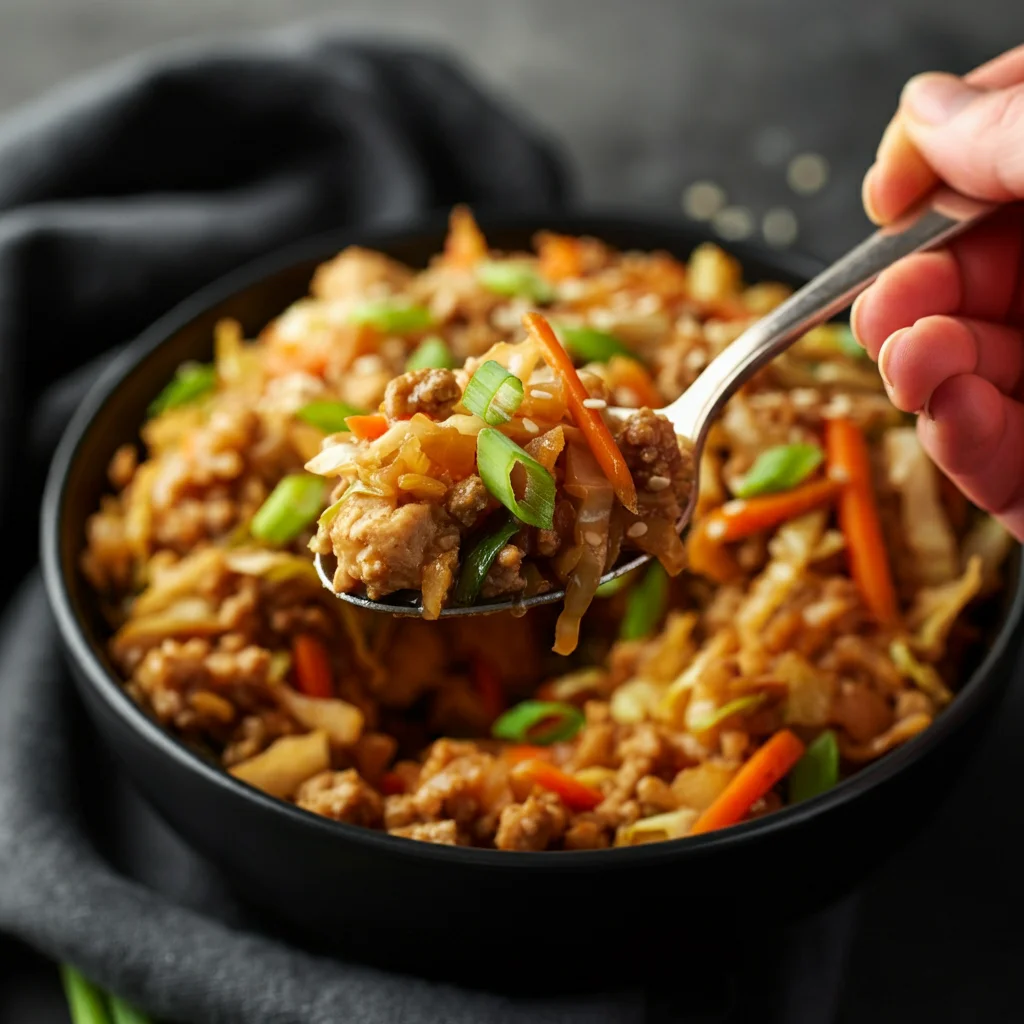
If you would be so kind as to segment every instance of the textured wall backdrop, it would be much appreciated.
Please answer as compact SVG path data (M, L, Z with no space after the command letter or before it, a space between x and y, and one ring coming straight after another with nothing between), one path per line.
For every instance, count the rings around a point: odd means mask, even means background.
M963 70L1024 38L1024 5L1017 0L717 0L344 0L77 0L0 0L0 111L32 97L69 76L146 47L205 33L228 35L306 17L328 17L352 32L397 35L454 48L485 83L509 96L566 145L577 167L583 197L598 202L677 206L685 186L709 178L725 187L728 202L744 208L730 222L735 232L759 227L767 210L780 206L798 215L800 247L828 257L854 241L866 228L858 203L859 180L906 76L926 68ZM801 151L823 155L830 169L826 185L811 195L795 196L786 183L786 162Z

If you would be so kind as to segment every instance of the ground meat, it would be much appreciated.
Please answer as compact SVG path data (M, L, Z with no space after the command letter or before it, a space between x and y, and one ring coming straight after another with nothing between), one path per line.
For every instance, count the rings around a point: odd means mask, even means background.
M480 515L487 507L491 499L488 491L481 478L474 474L454 485L449 491L445 501L445 507L451 517L468 529L473 527Z
M395 291L405 288L413 277L411 269L379 253L352 245L334 258L321 265L315 272L310 289L312 295L318 298L331 300L364 298L366 293L376 288L388 291Z
M597 815L585 814L573 819L563 838L563 848L567 850L577 850L606 848L610 845L609 830L603 821Z
M687 447L680 445L670 421L645 408L633 413L618 430L616 440L629 467L638 492L646 492L661 497L663 503L670 494L674 502L663 505L661 511L673 519L678 517L687 503L694 479L694 463L692 454Z
M481 589L481 597L486 599L519 592L525 589L527 582L522 574L523 550L514 545L508 544L500 551L488 572Z
M111 460L108 471L108 477L113 487L117 490L125 488L130 482L138 465L138 452L135 444L126 444L119 447Z
M385 805L385 825L390 830L422 822L434 822L451 819L475 841L488 843L494 834L500 813L512 800L507 767L502 761L483 751L474 743L443 739L434 742L420 773L418 788L412 793L387 798Z
M390 834L407 838L444 845L465 845L464 839L460 836L457 823L450 819L440 821L414 824L390 829Z
M317 814L339 821L366 827L375 827L380 825L383 815L383 804L381 796L363 780L357 771L350 769L343 771L325 771L307 780L298 791L296 799L298 806Z
M385 389L384 410L391 420L410 419L415 413L422 413L436 420L445 419L462 396L455 373L447 369L425 368L405 373L391 380Z
M508 805L501 813L495 843L498 849L524 851L537 851L546 849L559 839L565 830L568 816L564 806L557 797L549 793L530 795L524 803Z
M387 500L369 496L353 496L346 502L331 524L329 534L338 565L334 578L334 589L340 593L354 589L360 582L364 584L369 598L375 600L399 589L421 589L424 566L442 553L456 551L460 540L459 528L440 506L422 503L410 503L396 508Z

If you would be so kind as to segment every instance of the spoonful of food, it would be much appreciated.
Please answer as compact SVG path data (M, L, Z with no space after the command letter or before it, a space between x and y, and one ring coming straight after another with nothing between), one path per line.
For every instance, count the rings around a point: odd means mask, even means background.
M513 611L572 599L574 588L593 593L598 577L603 584L637 568L652 557L640 542L649 527L627 471L623 477L602 453L619 453L611 433L623 430L638 410L605 406L604 401L588 399L582 385L576 395L570 386L567 404L575 424L564 431L585 434L593 460L583 444L565 449L577 461L575 493L566 471L564 486L576 509L577 562L562 575L564 587L547 581L529 591L487 599L479 584L516 532L533 526L540 546L548 537L555 505L554 458L535 443L522 449L496 429L477 429L478 471L490 494L509 509L504 527L459 554L457 530L453 541L435 540L432 584L424 567L421 589L394 590L372 600L373 586L351 587L330 545L314 541L315 565L323 584L341 599L372 611L431 618ZM682 396L656 413L668 422L689 453L687 482L648 472L644 479L644 499L658 501L658 491L672 489L674 525L674 542L692 518L698 494L700 456L711 426L731 396L760 369L810 330L837 315L885 269L910 254L942 245L992 212L995 207L941 188L893 225L881 228L745 331L714 358ZM522 401L524 384L510 373L498 373L495 386L483 394L486 423L499 422L503 401ZM588 530L586 516L607 518L616 499L622 505L621 537L638 541L615 560L606 533ZM527 326L533 336L547 330L551 346L558 347L543 316L527 313ZM366 542L374 527L365 517L352 528L356 545ZM484 460L484 442L498 449L516 450L500 469L501 451ZM524 419L527 431L538 428L530 419ZM376 569L362 565L364 578ZM588 537L594 540L588 563ZM518 469L518 497L513 491Z

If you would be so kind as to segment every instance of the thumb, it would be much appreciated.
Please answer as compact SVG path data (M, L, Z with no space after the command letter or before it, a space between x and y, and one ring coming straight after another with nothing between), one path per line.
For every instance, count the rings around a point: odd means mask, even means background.
M901 101L901 111L907 132L919 151L939 177L960 191L979 199L1006 201L1024 198L1024 83L1001 89L986 90L974 88L955 76L941 73L927 73L911 79L905 87Z

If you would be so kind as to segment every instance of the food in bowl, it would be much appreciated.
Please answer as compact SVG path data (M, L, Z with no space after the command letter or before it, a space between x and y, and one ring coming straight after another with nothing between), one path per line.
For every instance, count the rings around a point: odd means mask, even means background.
M555 394L556 373L537 378L511 355L530 352L522 316L541 311L558 336L600 419L601 402L638 409L639 441L612 436L637 492L673 496L686 479L686 449L665 436L657 408L678 396L715 354L788 293L781 284L743 284L737 262L714 246L702 246L684 263L664 253L616 252L597 240L540 233L534 253L492 254L467 211L458 210L443 252L423 271L354 247L319 268L309 293L249 341L233 322L217 326L213 365L185 365L153 404L138 441L119 448L109 467L113 489L89 521L82 565L111 622L110 655L138 705L185 742L245 782L316 814L418 840L510 850L578 850L647 843L726 827L814 795L925 729L949 702L979 643L984 604L997 595L1010 537L944 484L842 325L814 329L734 397L713 429L702 459L696 516L677 553L598 589L565 655L551 649L558 608L431 621L372 613L340 601L320 584L308 546L334 557L359 531L334 532L349 503L387 518L412 505L418 516L455 524L458 558L448 560L450 600L481 539L492 538L493 558L473 575L481 596L523 592L568 577L586 554L577 524L593 489L607 508L616 483L602 467L573 493L559 460L567 444L595 454L567 403L536 440L561 429L563 446L546 465L523 431L530 388ZM555 529L509 521L510 504L452 469L479 470L477 424L472 443L432 440L450 417L485 416L458 408L474 375L490 361L498 365L486 394L510 415L491 426L545 468L555 482ZM604 568L637 518L620 499L610 507ZM408 580L427 597L425 545L411 556ZM359 586L367 587L375 557L356 554ZM406 464L373 443L391 431ZM352 465L357 472L324 478L324 464ZM370 529L364 547L372 551L383 535ZM513 479L511 503L525 500Z

